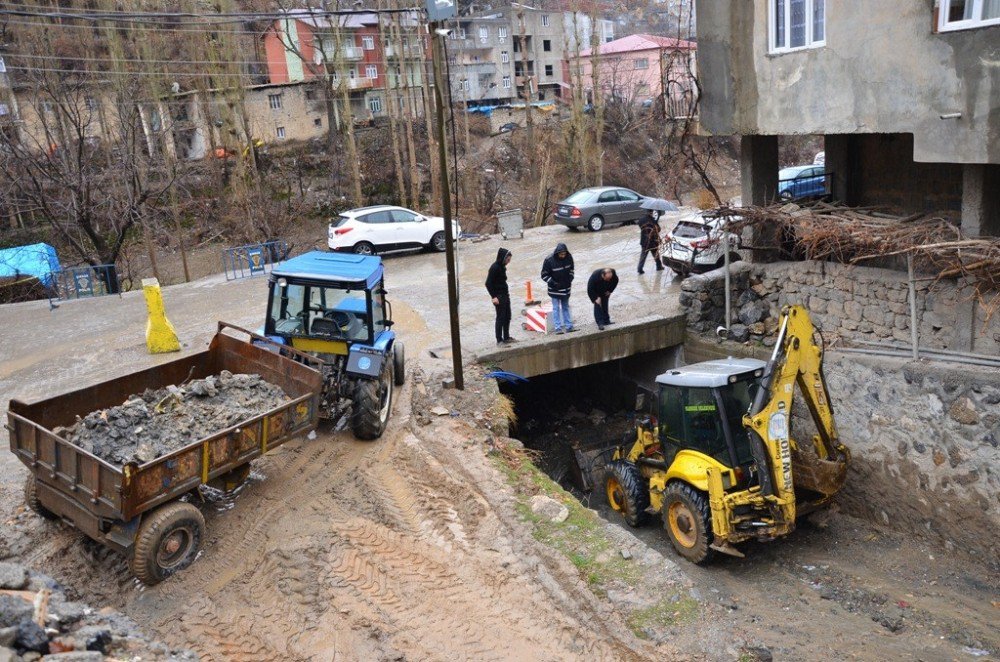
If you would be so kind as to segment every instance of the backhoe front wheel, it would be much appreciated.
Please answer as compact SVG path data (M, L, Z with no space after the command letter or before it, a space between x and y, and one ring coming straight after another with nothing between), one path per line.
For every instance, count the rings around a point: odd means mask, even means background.
M383 363L382 371L378 380L359 379L355 388L352 406L351 424L354 437L363 440L373 440L379 438L386 428L391 408L394 387L393 362L390 357L386 357Z
M649 507L649 496L648 491L638 470L631 462L619 460L610 463L606 466L605 481L605 491L608 502L612 509L619 513L630 526L637 527L649 520L645 509Z
M190 503L175 501L160 507L145 516L139 528L134 544L131 561L132 573L147 586L155 585L191 564L198 554L204 534L205 526L204 518L200 511Z
M665 527L673 545L680 555L697 564L702 564L711 560L715 555L715 550L709 548L714 538L711 523L711 511L706 495L687 483L673 482L668 485L665 491L662 511Z

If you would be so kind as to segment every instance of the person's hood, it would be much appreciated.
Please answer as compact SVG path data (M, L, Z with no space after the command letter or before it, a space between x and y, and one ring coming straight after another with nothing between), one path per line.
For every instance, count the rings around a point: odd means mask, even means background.
M568 256L571 256L565 243L558 243L553 253L553 257L557 256L561 252L566 252Z
M510 251L502 247L498 249L497 255L496 262L503 265L505 261L508 256L512 255L511 251Z

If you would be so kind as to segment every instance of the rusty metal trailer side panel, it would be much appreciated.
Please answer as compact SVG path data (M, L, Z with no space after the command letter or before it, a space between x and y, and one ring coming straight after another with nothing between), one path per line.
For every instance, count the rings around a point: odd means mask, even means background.
M220 332L228 325L220 324L220 331L214 338L208 350L72 392L30 404L11 400L8 416L11 449L40 482L39 497L45 506L74 522L82 531L100 540L100 520L127 521L247 462L293 437L314 428L318 421L322 378L319 372L296 360ZM289 402L141 466L130 464L120 468L105 462L53 433L55 427L72 425L78 416L120 404L133 394L222 372L253 373L280 387L293 399ZM235 326L235 330L253 335Z

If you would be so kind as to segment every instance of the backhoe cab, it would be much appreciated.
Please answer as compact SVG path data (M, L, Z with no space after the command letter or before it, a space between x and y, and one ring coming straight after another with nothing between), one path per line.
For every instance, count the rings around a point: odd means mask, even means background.
M700 363L668 371L657 378L656 402L637 418L636 442L617 448L606 470L605 487L609 504L633 526L641 525L651 514L660 513L667 532L678 553L696 563L706 562L717 552L743 556L733 545L751 539L768 541L794 531L796 517L808 513L829 501L845 483L849 451L839 441L822 371L822 347L814 340L815 332L805 308L794 306L784 309L778 339L770 361L731 358ZM797 442L790 435L792 397L797 383L818 431L809 446Z
M350 422L354 435L360 439L379 438L385 429L391 409L394 386L401 386L405 381L404 347L392 329L391 308L385 297L383 266L380 257L337 254L315 251L288 260L275 267L270 276L267 313L262 333L275 343L288 346L315 357L324 377L321 411L326 418L337 417L342 404L350 401L352 405Z

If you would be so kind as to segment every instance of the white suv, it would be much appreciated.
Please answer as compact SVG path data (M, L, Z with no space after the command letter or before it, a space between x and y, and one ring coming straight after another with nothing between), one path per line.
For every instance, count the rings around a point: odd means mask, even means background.
M722 227L725 219L707 217L701 214L694 214L680 219L672 231L668 232L664 238L661 254L662 262L676 273L682 275L704 272L723 266L724 262L723 237ZM741 259L738 251L741 247L739 235L729 232L729 240L730 262ZM734 222L741 219L733 217Z
M422 248L430 250L444 251L446 247L444 219L440 217L427 216L402 207L381 205L355 209L343 212L330 224L328 232L328 245L331 250L368 255L378 252ZM453 236L457 239L460 233L460 225L453 219Z

